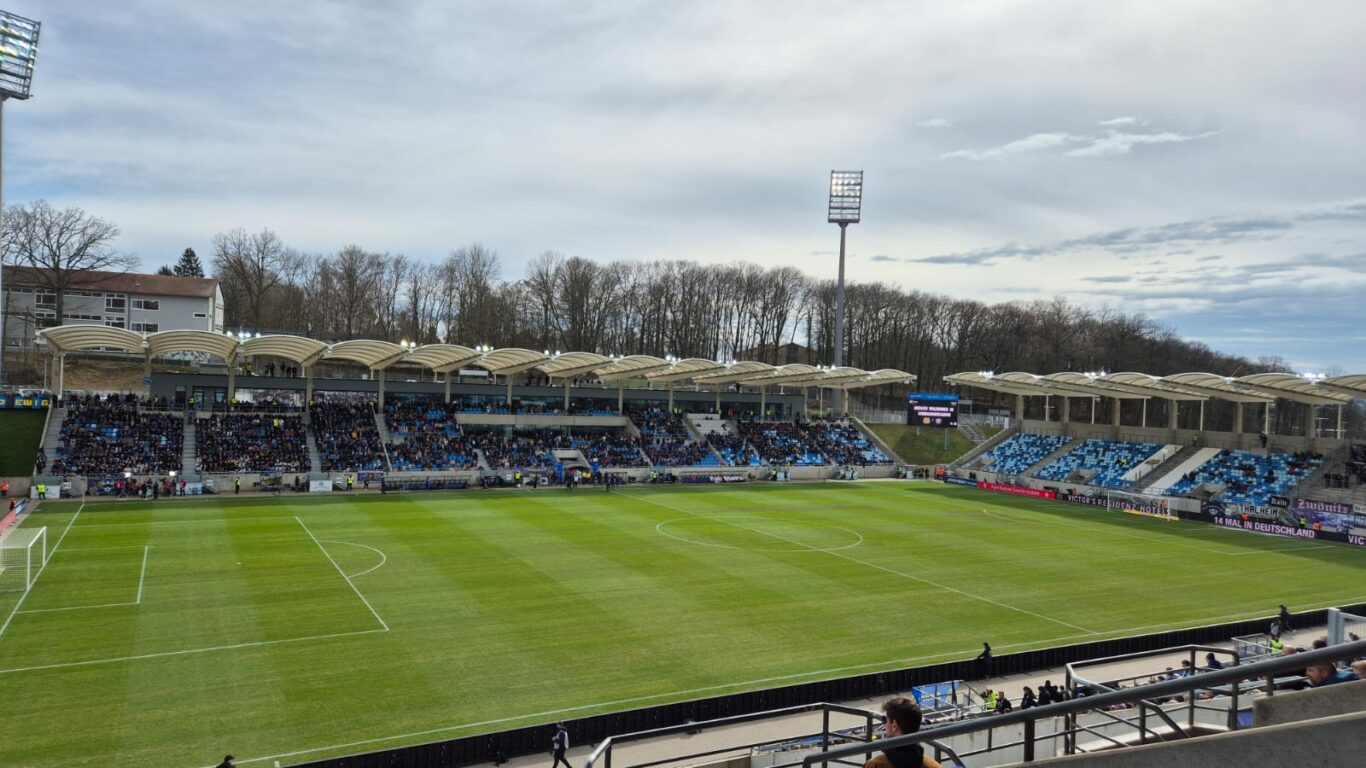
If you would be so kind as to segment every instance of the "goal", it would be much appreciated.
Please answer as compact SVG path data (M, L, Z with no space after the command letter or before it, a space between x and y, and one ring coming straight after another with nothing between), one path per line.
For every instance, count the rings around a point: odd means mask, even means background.
M40 569L46 564L49 554L47 542L47 527L41 527L34 529L16 529L0 543L0 592L25 592L30 588Z
M1167 499L1160 496L1114 490L1107 490L1106 495L1106 505L1107 509L1131 514L1158 518L1170 521L1178 518L1174 510L1169 509Z

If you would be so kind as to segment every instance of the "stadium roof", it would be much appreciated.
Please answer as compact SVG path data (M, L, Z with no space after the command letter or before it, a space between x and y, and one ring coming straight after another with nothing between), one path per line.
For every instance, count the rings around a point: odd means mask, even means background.
M589 352L568 352L555 355L548 361L534 367L552 378L566 378L583 375L602 368L612 362L612 358Z
M405 357L408 351L405 347L391 342L372 340L350 340L331 345L323 355L323 359L340 359L359 363L373 370L384 369Z
M596 375L599 380L604 382L618 379L638 377L668 368L672 365L671 361L661 358L645 355L633 355L617 359L596 371Z
M537 367L542 363L551 359L548 355L521 348L505 348L490 351L485 353L480 357L471 361L470 364L487 370L494 375L502 375L506 376L525 371Z
M256 337L240 342L237 353L239 357L246 356L262 355L278 357L295 362L302 366L311 365L324 355L329 346L323 342L303 337L288 335L269 335Z
M213 354L227 361L232 361L238 350L238 340L233 337L202 330L170 330L148 334L146 338L147 350L153 357L178 352L196 352Z
M479 357L481 353L471 348L458 345L438 344L420 346L411 352L403 361L414 363L428 368L434 371L443 373L451 371Z
M1315 379L1287 373L1261 373L1238 378L1198 372L1183 373L1162 377L1133 372L1111 374L1066 372L1043 375L1021 372L998 374L983 371L952 374L943 378L950 384L1025 396L1100 397L1123 399L1161 398L1171 400L1205 400L1213 398L1242 403L1269 403L1279 398L1315 405L1342 405L1356 398L1366 398L1366 375L1341 376L1330 379Z
M36 334L45 340L52 349L59 353L98 348L122 349L126 351L140 353L144 351L145 338L143 334L129 330L98 325L65 325L39 330Z

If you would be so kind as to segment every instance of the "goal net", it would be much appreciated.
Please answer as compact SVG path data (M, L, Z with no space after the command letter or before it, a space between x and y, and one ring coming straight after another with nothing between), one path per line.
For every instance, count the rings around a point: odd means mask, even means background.
M1106 507L1111 510L1143 516L1154 517L1169 520L1175 520L1177 516L1174 511L1169 509L1167 500L1160 496L1114 490L1107 490L1106 495Z
M0 544L0 592L23 592L30 588L39 570L46 564L49 553L47 542L47 527L33 529L15 529Z

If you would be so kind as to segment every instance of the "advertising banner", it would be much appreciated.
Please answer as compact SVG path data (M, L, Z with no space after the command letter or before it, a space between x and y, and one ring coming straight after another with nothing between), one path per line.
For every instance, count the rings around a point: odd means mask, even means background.
M1296 498L1292 504L1291 513L1295 519L1304 518L1309 525L1317 525L1321 528L1347 534L1366 534L1366 515L1356 511L1353 504L1343 502Z
M4 394L0 396L0 409L45 409L49 407L50 403L50 397L45 395L38 397Z
M309 492L331 492L333 489L333 482L330 480L309 480Z
M947 475L942 478L945 483L976 488L978 485L978 481L966 478L947 476Z
M981 481L977 485L981 489L1041 499L1052 500L1056 498L1056 492L1049 490L1043 490L1007 484Z
M681 483L708 483L712 484L741 483L747 481L747 475L740 473L714 473L710 474L693 474L681 475Z

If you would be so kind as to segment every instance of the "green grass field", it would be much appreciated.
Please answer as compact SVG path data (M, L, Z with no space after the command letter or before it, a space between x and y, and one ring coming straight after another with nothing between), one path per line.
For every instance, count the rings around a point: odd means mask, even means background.
M24 524L47 527L56 550L28 596L0 593L1 766L210 766L230 750L242 765L271 766L680 700L973 656L985 639L1001 652L1265 615L1282 601L1296 610L1366 600L1366 552L1338 545L1255 536L1193 523L1175 523L923 483L884 482L787 486L514 492L182 501L47 504Z
M944 464L951 462L971 450L975 445L956 429L945 430L941 429L919 428L902 424L871 423L866 426L894 450L903 462L918 465ZM985 429L985 434L992 435L999 430Z
M0 411L0 477L28 476L33 472L36 454L41 439L47 411L8 411Z

